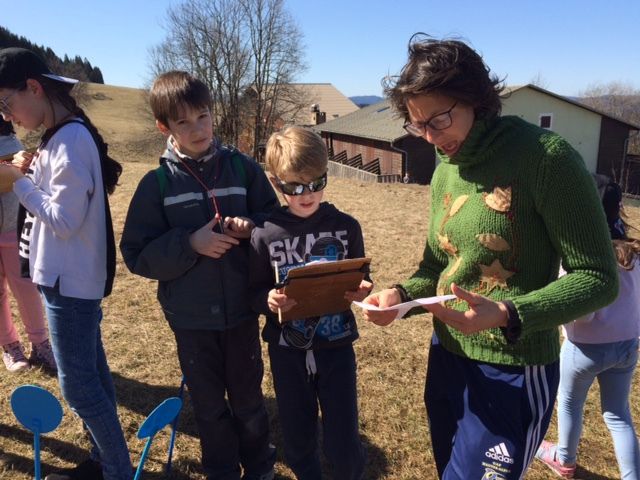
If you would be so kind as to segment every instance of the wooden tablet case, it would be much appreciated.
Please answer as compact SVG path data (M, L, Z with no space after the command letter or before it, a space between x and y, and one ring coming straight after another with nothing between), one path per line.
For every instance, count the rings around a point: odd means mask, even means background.
M344 298L345 291L357 290L370 264L370 258L350 259L315 263L290 270L284 282L284 294L296 300L297 304L291 310L282 313L282 320L286 321L342 312L350 308L350 302Z

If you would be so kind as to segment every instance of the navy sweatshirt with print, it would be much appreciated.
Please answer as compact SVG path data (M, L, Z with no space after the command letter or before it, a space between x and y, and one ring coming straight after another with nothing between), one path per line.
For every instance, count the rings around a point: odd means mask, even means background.
M303 349L316 349L344 345L352 342L359 337L355 317L350 309L340 313L290 321L281 326L276 315L269 310L267 302L269 291L274 288L275 282L274 264L277 265L280 280L285 279L289 270L315 260L338 260L364 257L365 253L361 227L354 218L340 211L329 203L321 203L317 212L307 218L301 218L290 213L285 206L274 210L262 226L254 229L251 240L250 259L250 285L251 305L255 311L266 315L267 320L263 333L263 339L270 343Z

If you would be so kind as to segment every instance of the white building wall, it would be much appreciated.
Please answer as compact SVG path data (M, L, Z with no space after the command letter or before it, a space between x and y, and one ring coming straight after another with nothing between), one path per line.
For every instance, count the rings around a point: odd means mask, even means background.
M530 88L524 87L511 93L510 97L503 100L502 115L516 115L534 124L540 125L540 115L551 115L551 130L564 137L581 155L589 172L596 172L600 137L601 116L597 114L572 104Z

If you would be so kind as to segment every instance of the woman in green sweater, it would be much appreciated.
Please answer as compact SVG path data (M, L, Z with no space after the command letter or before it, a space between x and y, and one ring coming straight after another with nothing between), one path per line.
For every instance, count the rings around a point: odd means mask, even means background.
M427 307L434 317L434 332L429 353L425 398L438 476L447 480L472 478L521 479L548 427L559 380L559 325L613 302L618 288L615 259L609 244L608 229L595 186L578 153L560 136L515 117L500 117L502 85L476 52L460 41L413 37L409 47L409 58L400 75L385 90L397 112L406 119L405 130L434 145L439 162L431 183L430 227L422 261L407 281L369 296L364 302L386 308L411 299L453 293L456 300ZM395 318L395 311L369 311L364 316L376 324L387 325ZM561 261L568 274L558 280L557 276Z

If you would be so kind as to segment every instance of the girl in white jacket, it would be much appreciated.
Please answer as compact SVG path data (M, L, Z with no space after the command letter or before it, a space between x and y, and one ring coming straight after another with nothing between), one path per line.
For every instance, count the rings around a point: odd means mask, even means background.
M14 157L21 166L0 165L0 192L12 187L26 212L23 217L19 247L23 269L37 285L44 300L62 395L74 412L78 414L88 428L93 446L89 459L62 475L49 474L46 480L83 478L117 480L130 480L133 475L128 449L117 415L115 392L101 338L102 298L110 293L115 270L115 245L107 195L113 191L122 168L107 155L107 146L95 127L70 95L75 80L53 74L41 58L29 50L18 48L0 49L0 111L4 118L29 130L46 128L35 156L24 151Z

